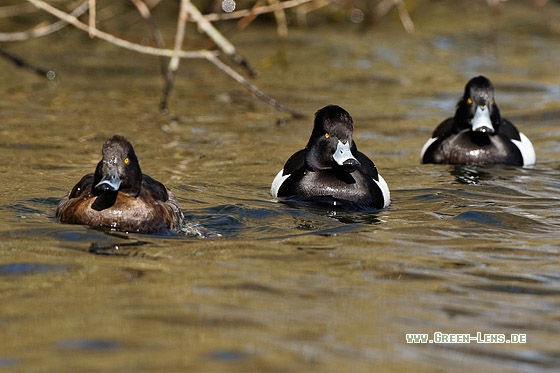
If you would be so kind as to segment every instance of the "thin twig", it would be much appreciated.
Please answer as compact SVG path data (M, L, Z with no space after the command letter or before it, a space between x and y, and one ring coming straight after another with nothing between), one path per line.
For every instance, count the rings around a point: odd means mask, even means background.
M29 30L21 32L9 33L0 33L0 42L8 42L23 41L28 40L34 38L42 37L57 31L64 27L69 23L63 20L61 20L54 23L41 27L33 28ZM88 0L84 0L82 3L71 12L71 16L78 17L85 13L88 9L89 5ZM32 6L31 4L28 5Z
M242 30L249 26L258 16L258 15L249 13L251 14L249 14L241 18L236 24L236 29L238 30ZM257 0L254 4L252 8L254 9L260 7L261 5L261 0Z
M133 43L123 39L118 38L112 35L96 29L92 31L95 37L99 38L106 41L123 48L137 52L152 55L170 57L176 54L174 50L154 48ZM41 0L26 0L41 9L70 24L81 30L89 33L90 29L89 26L81 22L74 16L65 13L53 7L47 3ZM178 53L181 58L193 58L206 59L208 55L216 55L218 52L206 50L199 50L197 51L181 51Z
M249 82L240 74L224 63L216 56L212 55L208 55L206 59L228 75L251 92L256 95L256 97L279 110L279 111L289 113L295 118L303 118L304 115L295 110L289 108L279 102L271 97L267 95L255 86Z
M258 97L258 98L274 107L278 110L284 112L289 113L294 117L304 117L300 113L285 106L269 96L250 83L237 72L217 58L218 52L206 50L190 51L184 51L180 49L182 44L182 38L176 37L175 49L172 50L148 47L130 42L99 30L81 22L74 16L63 12L42 0L26 0L38 8L45 11L83 31L90 33L96 37L123 48L146 54L169 57L173 59L184 58L200 58L205 59L213 64ZM211 37L229 57L235 60L236 56L240 57L237 53L234 46L217 31L202 15L194 5L188 0L181 0L182 7L185 7L188 13L191 17L205 33ZM185 31L177 30L177 35L182 35ZM176 69L174 65L170 63L170 70ZM178 26L182 24L180 16ZM241 64L246 63L244 59ZM178 69L178 61L176 66Z
M288 34L288 29L286 16L284 10L285 9L276 9L275 11L274 9L274 14L277 25L277 33L280 39L284 40L287 38ZM281 2L278 0L268 0L271 5L277 5Z
M397 9L398 11L399 17L404 28L407 33L412 33L415 31L415 27L410 16L406 7L406 5L403 0L395 0Z
M56 75L54 71L50 69L41 67L27 62L21 58L10 53L0 48L0 57L4 57L14 63L16 66L24 68L30 71L48 79L51 80L55 79Z
M94 36L93 32L96 28L96 0L89 0L89 24L90 28L89 35L90 38L94 38Z
M315 0L288 0L290 1L281 2L276 4L254 8L253 9L236 11L228 13L213 13L204 15L204 18L209 21L214 21L234 19L245 17L245 16L255 14L263 14L272 12L276 10L285 9L295 7Z
M314 2L306 4L297 8L296 13L297 20L299 25L306 25L307 23L306 18L307 14L318 9L326 6L333 2L331 1L333 0L315 0Z
M180 7L179 17L178 17L176 34L175 39L174 50L175 54L170 59L165 79L165 83L160 103L160 112L165 115L167 115L169 111L168 106L168 98L173 86L174 79L179 66L180 61L179 52L181 51L185 33L185 25L187 20L190 0L181 0Z
M399 14L400 19L403 26L408 33L414 32L414 25L408 12L405 5L403 0L383 0L377 4L374 11L376 18L380 18L384 16L389 13L392 9L396 7Z
M223 52L236 63L247 70L251 76L255 76L256 72L244 57L238 54L235 46L218 31L200 12L197 7L193 5L189 0L186 4L190 19L197 23L199 29L210 37Z
M149 8L144 1L140 0L129 0L134 4L141 15L141 16L147 20L151 30L154 39L158 48L163 49L165 48L165 42L159 28L156 23L154 18L151 13ZM166 77L167 71L166 61L165 57L160 57L161 74Z

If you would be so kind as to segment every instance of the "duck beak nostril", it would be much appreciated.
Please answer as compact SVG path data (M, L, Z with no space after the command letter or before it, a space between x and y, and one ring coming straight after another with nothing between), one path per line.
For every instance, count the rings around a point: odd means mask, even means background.
M348 166L354 167L360 164L359 163L352 153L349 142L344 143L341 141L339 141L336 149L333 155L333 159L338 165L347 167Z
M360 163L360 162L353 158L349 159L348 159L342 163L344 164L342 165L347 166L355 167L361 164Z
M478 106L476 110L475 114L471 121L472 130L476 132L482 132L490 134L494 133L495 131L491 120L489 111L487 106Z
M102 179L99 183L95 185L95 188L103 192L110 191L118 191L121 184L121 180L118 175L117 169L116 168L106 173Z

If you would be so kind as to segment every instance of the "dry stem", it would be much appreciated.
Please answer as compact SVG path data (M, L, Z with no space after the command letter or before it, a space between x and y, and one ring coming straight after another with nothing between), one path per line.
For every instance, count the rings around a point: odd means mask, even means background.
M336 0L268 0L270 5L264 6L259 6L249 10L242 10L229 13L211 14L203 15L196 6L192 4L191 0L182 0L178 19L174 45L172 50L165 48L161 34L149 10L149 6L145 0L129 0L134 4L141 15L149 22L158 48L149 47L128 41L102 31L96 27L96 0L84 0L73 12L69 14L54 7L42 0L26 0L36 7L60 19L60 21L47 26L19 33L0 33L0 41L7 41L26 40L30 38L42 36L55 31L69 24L88 33L91 38L96 37L123 48L140 53L170 58L167 69L161 67L165 77L165 83L160 104L161 112L168 113L168 100L179 65L181 58L194 58L205 59L227 74L262 100L282 111L290 113L295 116L300 115L265 94L229 66L222 62L218 57L219 52L206 50L190 51L184 51L182 47L185 31L185 22L191 21L196 23L199 30L209 36L223 53L253 76L257 73L251 68L247 60L238 53L234 45L226 38L212 25L211 21L239 18L249 16L254 17L259 14L274 12L277 20L279 32L285 37L287 33L287 22L284 15L284 10L306 4L324 6ZM384 13L396 7L404 27L409 33L415 29L404 4L403 0L382 0L376 7L376 14ZM84 23L77 18L89 9L88 25ZM154 0L152 7L161 0Z

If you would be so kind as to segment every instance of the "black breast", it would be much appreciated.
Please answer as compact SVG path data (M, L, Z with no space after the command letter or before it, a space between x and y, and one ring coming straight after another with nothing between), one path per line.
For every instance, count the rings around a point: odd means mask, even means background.
M370 176L357 172L348 173L341 170L325 170L312 172L307 170L300 169L291 174L289 178L285 180L278 192L278 197L292 197L313 202L324 202L330 204L334 201L345 201L364 206L368 206L381 209L384 205L384 201L382 191Z
M456 134L436 140L429 146L424 155L423 159L423 163L449 164L494 164L523 165L523 159L520 151L507 136L500 134L491 136L487 134L467 130Z

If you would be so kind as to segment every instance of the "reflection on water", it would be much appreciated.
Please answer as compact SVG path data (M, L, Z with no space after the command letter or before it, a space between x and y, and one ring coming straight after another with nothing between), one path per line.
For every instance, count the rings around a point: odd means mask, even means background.
M467 165L455 165L451 171L451 174L456 177L456 180L460 183L474 185L478 184L482 181L486 180L487 181L492 179L492 173L486 171L480 167L471 166Z
M555 32L543 29L548 15L558 17L558 4L548 4L545 15L509 1L504 7L498 34L487 38L488 20L459 5L459 10L438 1L412 15L418 32L406 36L399 24L388 19L364 35L336 25L311 29L291 29L287 49L289 69L269 64L276 52L274 29L255 25L235 36L235 43L262 72L257 84L273 96L309 115L307 119L289 119L253 99L233 82L199 60L184 64L175 88L177 123L170 123L156 112L160 81L155 60L144 59L72 32L9 48L55 67L60 80L48 83L10 66L0 72L3 96L0 106L0 221L1 367L16 371L318 371L555 371L560 368L559 253L560 147L558 85L560 77L555 61L560 53ZM188 217L181 230L158 235L128 234L55 222L54 210L74 181L98 163L100 144L115 131L132 139L144 170L173 189ZM385 210L369 211L276 201L268 195L271 181L293 149L304 146L312 126L312 113L329 103L342 105L353 115L359 149L373 159L391 188L392 204ZM501 111L529 136L536 148L537 162L534 167L420 165L419 150L439 122L449 116L469 77L483 73L494 81ZM527 343L406 344L406 333L439 333L526 334Z
M5 275L12 275L16 276L19 275L32 274L53 271L58 271L68 269L62 265L45 265L30 263L9 263L11 264L0 265L0 276Z
M288 199L283 199L281 202L293 209L302 209L316 215L329 217L335 219L339 222L347 224L355 224L359 223L370 224L378 223L380 221L377 216L380 211L381 210L366 206L359 205L348 201L343 201L337 200L335 205L323 199L321 202L314 202L298 201L296 197L292 200Z

